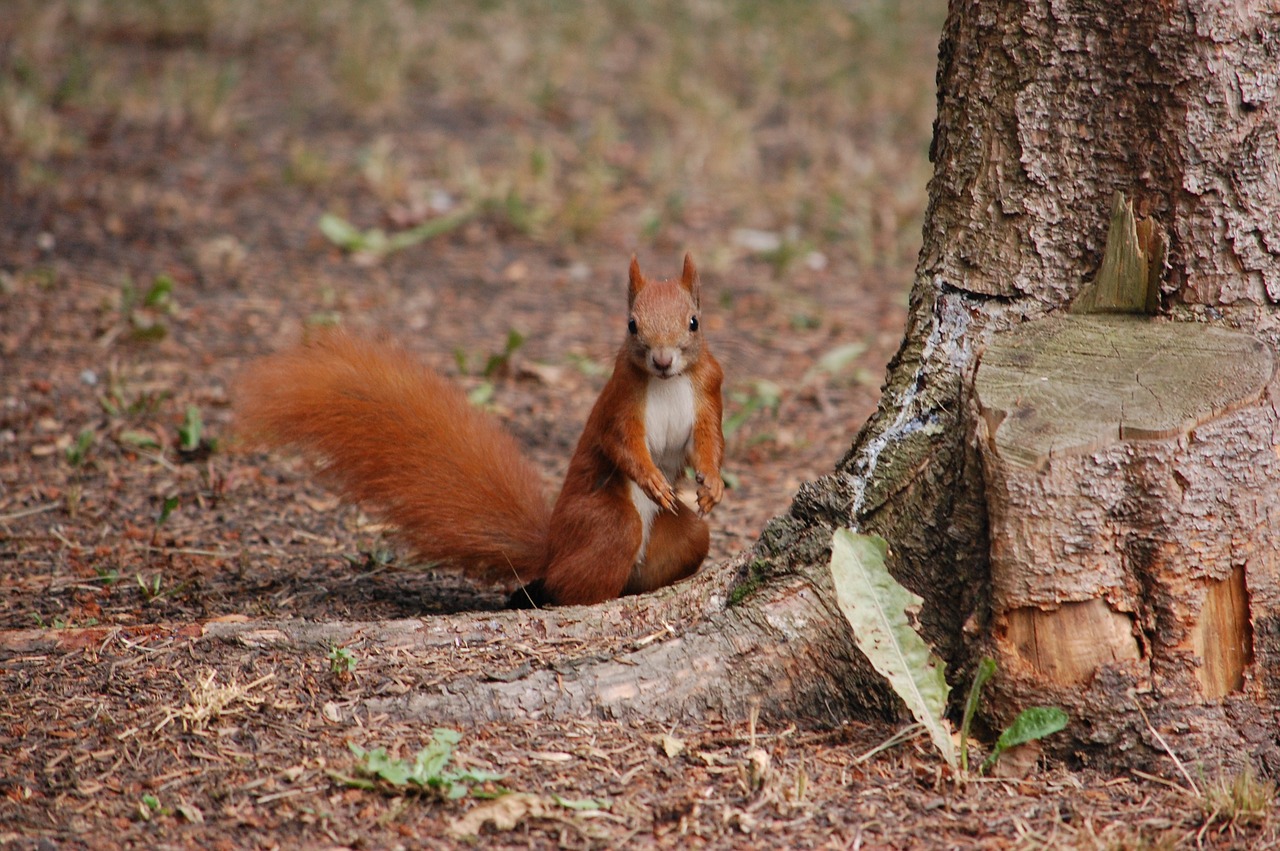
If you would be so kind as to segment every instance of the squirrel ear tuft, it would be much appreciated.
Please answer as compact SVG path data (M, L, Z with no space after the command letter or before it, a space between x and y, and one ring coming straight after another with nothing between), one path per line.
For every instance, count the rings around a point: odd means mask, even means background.
M700 279L691 254L687 252L684 257L684 259L681 282L682 287L688 291L693 298L695 305L699 304L700 298Z
M633 306L636 297L646 284L646 282L641 271L636 254L633 253L629 269L628 298L628 302L629 308Z

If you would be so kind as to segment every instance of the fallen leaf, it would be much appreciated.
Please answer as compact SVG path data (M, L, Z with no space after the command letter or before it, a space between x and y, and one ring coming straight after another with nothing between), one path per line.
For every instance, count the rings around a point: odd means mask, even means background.
M541 796L528 793L511 793L477 806L461 817L450 821L450 830L459 836L477 836L485 824L492 823L495 829L502 831L513 830L523 819L531 817L536 818L546 816L551 807L548 801Z
M184 802L176 805L175 809L184 819L193 824L200 824L204 823L204 819L202 811L193 805Z
M768 779L771 769L771 756L761 748L752 748L747 754L749 773L752 788L760 788Z

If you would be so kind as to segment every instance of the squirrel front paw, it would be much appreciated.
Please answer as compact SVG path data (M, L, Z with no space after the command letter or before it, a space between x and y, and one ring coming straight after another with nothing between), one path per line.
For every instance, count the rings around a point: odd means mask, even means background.
M724 488L723 481L719 475L715 473L708 475L698 473L695 478L698 484L697 491L697 501L699 509L699 514L704 516L710 512L721 500Z
M674 490L671 485L661 473L655 470L645 481L636 482L644 493L654 502L659 505L662 509L673 513L677 511L677 498Z

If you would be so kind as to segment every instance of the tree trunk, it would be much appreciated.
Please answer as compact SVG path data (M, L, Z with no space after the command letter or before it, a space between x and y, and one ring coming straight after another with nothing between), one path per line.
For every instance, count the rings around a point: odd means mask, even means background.
M993 707L1000 722L1031 701L1070 707L1076 718L1063 742L1078 753L1123 761L1139 740L1157 746L1140 710L1198 760L1251 751L1280 770L1272 706L1280 663L1279 469L1274 367L1280 282L1280 115L1275 100L1280 64L1280 12L1196 2L1120 6L1074 0L1044 4L953 3L941 49L939 112L932 151L936 169L906 341L892 366L881 405L828 487L808 487L797 501L792 523L839 522L847 515L892 542L896 576L927 598L923 624L959 676L982 654L1002 662ZM1120 426L1108 440L1066 457L1049 453L1015 477L993 441L1001 432L973 391L984 360L1068 306L1100 265L1111 193L1123 189L1168 233L1169 245L1158 302L1171 319L1237 329L1240 349L1262 348L1254 386L1144 442ZM1175 351L1172 329L1143 322L1148 358L1159 360ZM1057 416L1079 420L1107 394L1100 392ZM999 416L1029 416L1034 406L1024 398ZM1215 332L1200 325L1185 345L1195 349ZM1115 329L1113 339L1134 337L1133 329Z

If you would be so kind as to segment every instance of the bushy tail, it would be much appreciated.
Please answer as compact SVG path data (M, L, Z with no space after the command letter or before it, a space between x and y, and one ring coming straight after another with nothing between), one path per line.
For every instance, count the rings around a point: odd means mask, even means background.
M396 527L399 537L423 559L450 562L482 580L528 583L543 576L550 509L536 470L497 422L471 405L459 388L396 347L359 340L340 332L331 332L294 349L253 362L241 375L233 393L239 432L254 444L298 449L318 462L323 479L340 493Z

